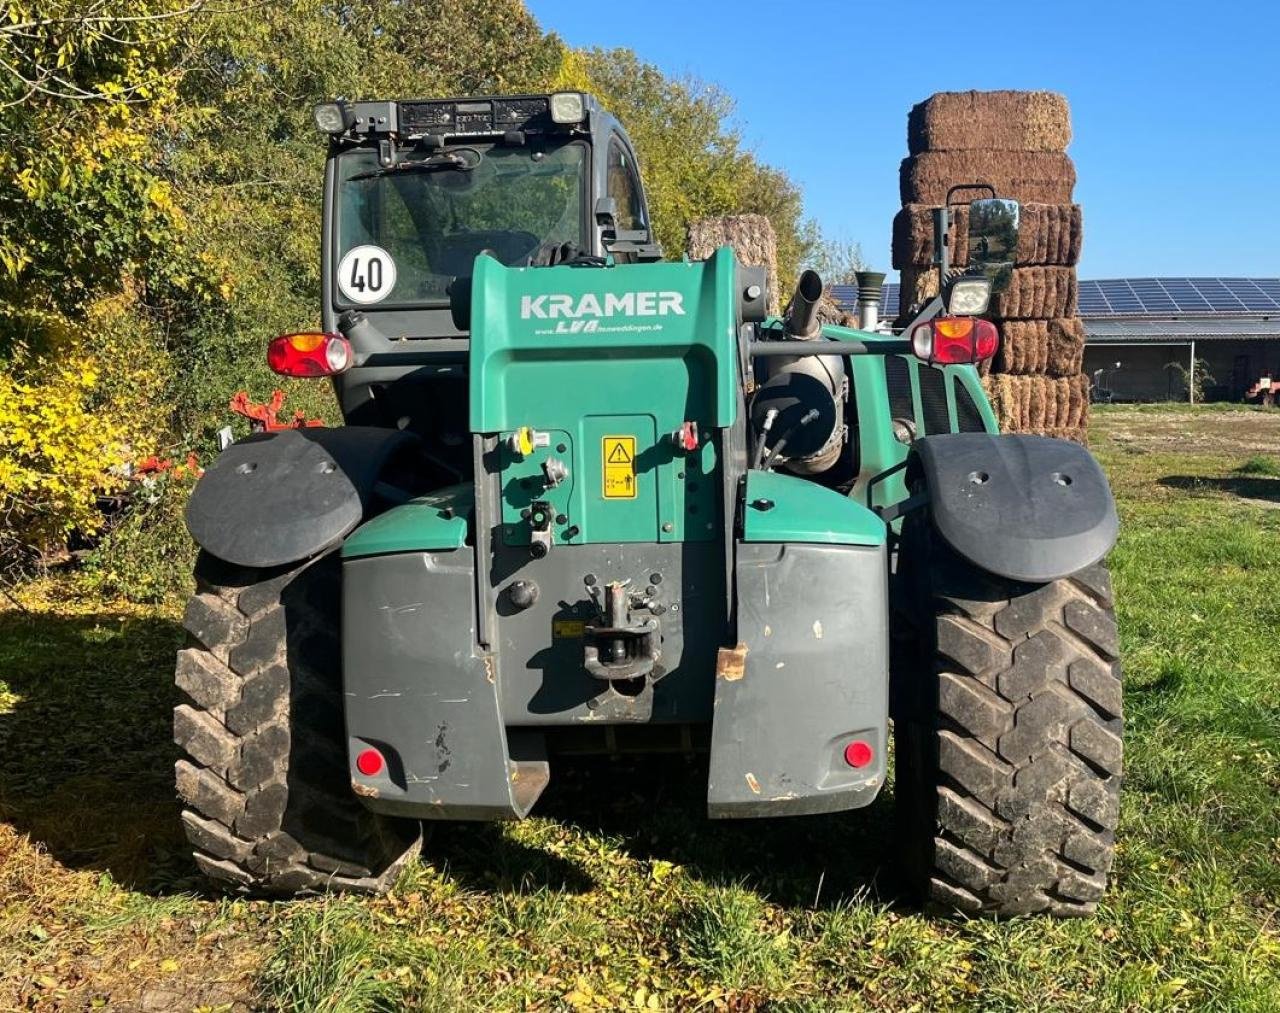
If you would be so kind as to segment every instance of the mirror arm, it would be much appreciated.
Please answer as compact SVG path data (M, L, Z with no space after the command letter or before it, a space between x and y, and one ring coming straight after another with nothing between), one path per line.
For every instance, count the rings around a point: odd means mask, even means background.
M970 190L984 190L990 193L990 199L997 199L997 193L995 189L992 185L983 183L967 183L954 185L949 188L945 199L945 203L948 207L953 203L952 198L957 191ZM953 202L956 203L965 203L963 202Z

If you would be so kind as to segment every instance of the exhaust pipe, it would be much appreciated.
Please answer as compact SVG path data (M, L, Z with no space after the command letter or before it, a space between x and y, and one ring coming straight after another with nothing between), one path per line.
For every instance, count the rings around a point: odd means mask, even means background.
M797 339L806 340L818 337L822 331L818 320L818 309L825 285L818 273L812 270L806 270L800 275L795 292L784 314L784 326L788 335Z
M880 272L860 271L855 274L858 294L857 303L860 330L874 332L879 325L879 308L882 298L883 285L886 275Z

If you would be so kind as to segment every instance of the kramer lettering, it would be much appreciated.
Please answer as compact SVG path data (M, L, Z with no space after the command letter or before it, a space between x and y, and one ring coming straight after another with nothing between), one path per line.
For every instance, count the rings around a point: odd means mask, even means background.
M646 317L684 314L682 293L671 291L643 291L619 294L607 293L602 298L588 292L575 300L571 295L551 294L522 297L521 314L522 319L562 319L605 318L617 316Z

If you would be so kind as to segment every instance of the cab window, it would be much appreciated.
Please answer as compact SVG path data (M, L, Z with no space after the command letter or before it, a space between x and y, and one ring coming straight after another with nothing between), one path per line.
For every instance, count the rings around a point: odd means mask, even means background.
M610 140L607 165L607 192L617 203L617 227L621 230L641 230L647 227L639 178L633 158L616 137Z

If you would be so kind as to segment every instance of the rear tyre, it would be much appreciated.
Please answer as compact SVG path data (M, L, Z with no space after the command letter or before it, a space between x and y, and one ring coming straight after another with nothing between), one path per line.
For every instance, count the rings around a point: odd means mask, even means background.
M1105 889L1113 857L1122 767L1121 678L1109 572L1101 562L1069 578L1038 585L1009 581L984 573L932 539L927 520L912 519L900 559L899 587L914 619L915 635L899 657L894 707L897 815L906 886L919 902L940 904L973 915L1008 916L1039 912L1075 917L1093 912Z
M196 564L197 590L183 617L191 642L178 656L175 680L187 699L175 708L174 735L184 755L176 764L177 789L186 806L181 817L199 869L219 885L240 892L292 895L328 891L383 892L393 884L404 864L416 853L420 832L418 823L381 817L366 810L351 793L343 715L339 640L340 564L335 552L301 564L265 570L234 567L202 552Z

